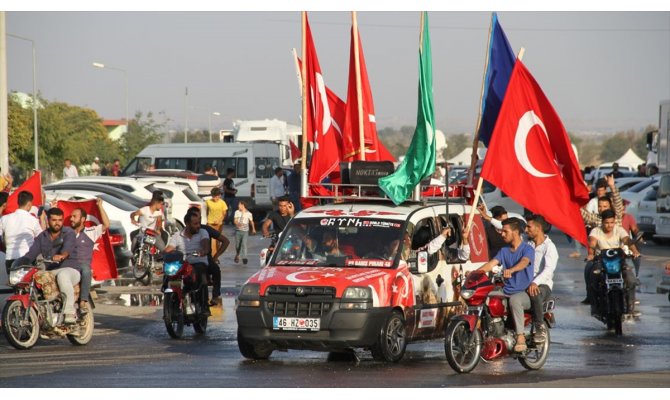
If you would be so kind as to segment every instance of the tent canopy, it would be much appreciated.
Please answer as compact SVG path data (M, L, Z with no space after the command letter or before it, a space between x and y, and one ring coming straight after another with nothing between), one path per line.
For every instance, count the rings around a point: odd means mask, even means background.
M469 166L471 162L472 151L472 147L467 147L457 155L446 161L454 165L460 165ZM486 148L478 148L478 153L479 161L483 159L486 153Z
M601 164L601 167L610 167L616 162L620 166L627 166L633 169L631 170L636 170L638 165L645 163L645 161L638 156L630 147L625 154L618 159L614 161Z

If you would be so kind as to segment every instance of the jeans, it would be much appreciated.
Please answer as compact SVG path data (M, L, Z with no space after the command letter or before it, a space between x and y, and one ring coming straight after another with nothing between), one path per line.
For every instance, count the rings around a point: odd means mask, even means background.
M92 278L92 273L90 264L83 264L79 265L81 277L80 280L80 294L79 299L82 300L89 301L90 294L90 290Z
M228 208L227 213L224 217L224 219L223 223L226 224L233 224L234 214L237 209L237 198L235 197L228 197L223 199L225 202Z
M241 255L243 259L247 258L247 247L248 231L239 231L239 230L235 232L236 247L235 248L237 257Z
M49 271L55 275L58 285L60 291L65 295L64 314L75 314L74 303L74 287L80 280L81 273L74 268L67 267Z
M550 297L551 293L551 289L545 284L540 284L538 288L540 292L535 296L529 296L530 298L533 320L535 326L539 326L544 319L543 304L546 299Z
M527 293L524 291L513 294L509 298L509 304L512 314L516 334L521 336L524 332L524 310L531 308L531 302L529 297Z
M641 264L641 256L639 256L634 258L633 259L633 263L635 270L635 274L639 279L639 271Z
M220 267L210 255L208 255L208 263L207 274L211 275L212 285L213 285L212 292L212 298L216 298L221 296L221 271Z

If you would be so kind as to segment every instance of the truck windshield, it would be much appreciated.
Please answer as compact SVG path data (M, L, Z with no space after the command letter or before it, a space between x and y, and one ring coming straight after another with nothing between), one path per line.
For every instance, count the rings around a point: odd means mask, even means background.
M277 245L272 265L303 265L333 267L376 267L389 268L393 267L402 249L402 243L403 221L398 221L362 218L301 218L292 220L282 234L282 239Z

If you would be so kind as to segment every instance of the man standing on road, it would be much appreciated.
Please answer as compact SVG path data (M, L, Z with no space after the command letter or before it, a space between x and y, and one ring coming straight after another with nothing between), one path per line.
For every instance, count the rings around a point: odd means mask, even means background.
M223 196L228 208L227 209L228 211L224 220L224 224L232 224L234 211L237 209L236 198L237 190L233 179L235 175L235 169L229 167L226 171L226 177L223 183L224 196Z
M280 166L274 169L275 175L270 179L269 183L269 187L270 195L272 202L274 211L276 210L278 205L278 199L285 196L286 194L284 179L283 170Z
M89 306L88 301L90 293L91 281L92 276L91 269L94 247L96 242L109 228L110 223L107 215L102 205L102 200L98 197L97 204L101 218L101 224L95 225L90 227L86 227L87 214L83 209L79 208L74 209L70 217L71 226L75 232L75 247L70 257L77 262L81 274L80 301L80 312L84 314L89 312Z
M51 259L54 263L47 266L47 270L55 274L59 289L65 295L64 314L64 322L68 325L76 322L74 303L74 287L80 280L81 274L76 260L71 257L75 243L75 232L69 227L64 227L64 213L60 208L54 207L47 211L48 221L48 228L38 235L26 254L15 262L18 263L24 260L31 263L35 261L39 255L47 259Z
M494 258L478 269L484 272L490 272L494 266L502 265L505 282L503 288L504 294L509 295L509 306L511 310L516 334L516 343L514 347L514 352L523 352L527 349L524 332L524 310L531 307L530 299L526 291L533 280L535 251L528 243L524 243L521 237L521 220L517 218L509 218L503 221L502 236L508 247L503 247Z
M43 231L38 218L28 212L31 210L33 201L33 194L27 191L21 191L18 195L18 209L12 213L4 216L0 220L0 234L3 238L6 246L6 269L8 274L13 261L24 255L27 252L37 236Z
M533 214L527 217L527 221L526 232L529 240L528 244L535 249L534 270L534 277L527 290L530 299L533 318L533 322L535 326L534 340L538 343L545 343L547 336L546 326L543 323L544 318L543 311L543 302L551 295L551 291L553 287L553 277L557 264L559 256L556 247L549 237L544 232L547 224L544 218L540 215Z
M63 178L69 178L78 177L78 172L76 167L72 164L70 159L65 159L64 161Z

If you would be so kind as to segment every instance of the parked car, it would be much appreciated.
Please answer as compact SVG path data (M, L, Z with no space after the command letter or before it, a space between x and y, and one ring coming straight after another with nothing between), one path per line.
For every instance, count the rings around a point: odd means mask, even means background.
M639 183L651 179L648 177L643 177L636 176L632 177L625 177L619 178L615 180L615 185L621 193L634 186Z
M626 208L626 212L634 217L640 230L644 233L645 238L651 238L655 232L654 222L655 218L655 214L648 203L642 203L649 201L647 196L650 196L650 192L655 191L658 184L658 176L646 178L646 179L629 188L628 190L621 192L622 199L627 203Z
M643 232L646 237L651 237L656 234L656 223L658 216L656 205L656 201L658 188L658 184L653 184L646 193L644 197L639 201L637 222L639 230Z

